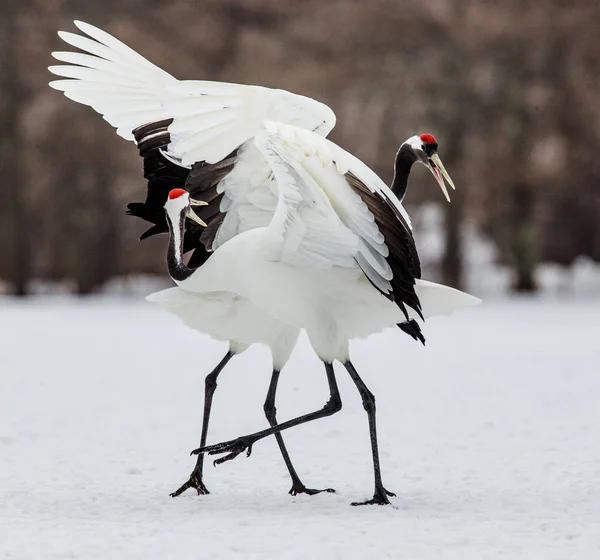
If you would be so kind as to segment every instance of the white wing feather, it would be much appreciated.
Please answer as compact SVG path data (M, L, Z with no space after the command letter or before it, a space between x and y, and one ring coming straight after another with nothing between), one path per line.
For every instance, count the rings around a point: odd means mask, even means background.
M314 160L317 156L306 157L295 139L293 130L280 125L274 134L268 130L256 136L255 143L266 159L273 173L278 189L278 200L275 212L269 225L269 234L265 241L266 245L264 249L268 259L301 267L306 266L314 268L330 268L334 266L350 267L355 266L354 257L358 251L359 237L344 225L332 207L328 197L309 172L309 160ZM316 165L321 166L318 160Z
M280 123L266 122L264 133L256 136L255 143L264 155L272 171L278 190L277 208L270 224L269 246L270 258L298 266L309 266L319 268L335 266L352 267L358 265L375 286L385 293L391 293L392 270L386 259L390 252L372 214L358 194L350 188L345 176L348 171L366 178L368 174L346 152L334 144L311 132ZM389 190L379 179L368 187L386 194Z
M63 91L68 98L92 107L117 129L117 133L126 139L133 140L132 130L139 126L168 118L174 119L169 128L172 138L168 151L170 157L185 166L190 166L197 161L218 162L259 132L264 119L280 121L315 130L326 136L335 125L335 116L329 107L312 99L283 91L254 86L204 81L179 81L109 34L91 25L76 20L75 25L88 37L67 32L59 32L59 36L70 45L85 52L79 53L62 51L53 53L54 58L66 64L49 67L50 72L63 78L49 83L53 88Z

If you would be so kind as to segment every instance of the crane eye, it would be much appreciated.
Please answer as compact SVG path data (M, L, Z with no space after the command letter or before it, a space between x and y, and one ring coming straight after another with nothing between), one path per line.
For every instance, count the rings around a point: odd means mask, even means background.
M437 145L433 144L423 144L423 152L429 157L436 152Z

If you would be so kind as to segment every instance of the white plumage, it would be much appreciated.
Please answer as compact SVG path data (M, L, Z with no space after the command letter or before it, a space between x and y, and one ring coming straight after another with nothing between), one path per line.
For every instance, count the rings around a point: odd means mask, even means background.
M148 295L145 299L157 304L176 316L188 327L208 334L217 340L229 342L231 351L236 354L243 352L253 343L263 343L271 349L274 369L280 371L289 359L297 341L300 329L277 321L260 310L246 299L228 292L215 292L199 295L176 286Z
M255 144L269 165L278 189L278 202L268 226L240 232L218 248L205 265L177 284L187 291L208 294L221 290L237 294L249 300L268 315L283 323L306 329L314 349L322 360L329 363L336 359L342 362L348 361L348 340L366 336L402 322L406 319L402 309L381 294L392 294L390 267L384 258L390 251L380 235L373 216L361 198L352 190L334 162L341 161L343 173L366 176L344 150L314 133L278 123L265 123L265 129L255 137ZM416 279L416 292L428 316L451 312L455 308L478 304L480 300L451 288ZM379 181L368 186L371 191L380 194L387 205L400 213L401 204L389 189ZM187 205L185 196L168 202L166 207L173 220ZM409 318L419 319L418 311L408 308Z
M67 32L59 32L60 37L67 43L88 53L54 52L53 56L58 60L69 64L52 66L48 70L67 79L50 82L51 87L63 91L68 98L92 107L117 129L118 134L128 140L133 140L132 130L142 125L167 118L175 119L169 128L172 139L168 152L170 156L181 161L182 165L189 166L197 161L218 162L258 132L264 120L280 121L326 134L335 126L335 116L329 107L312 99L284 91L255 86L205 81L178 80L149 61L109 34L91 25L76 20L75 25L90 38Z

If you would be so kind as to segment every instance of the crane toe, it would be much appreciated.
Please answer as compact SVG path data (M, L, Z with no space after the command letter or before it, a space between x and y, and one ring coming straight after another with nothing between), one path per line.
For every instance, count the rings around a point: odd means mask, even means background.
M394 497L397 495L395 493L388 491L382 486L379 488L377 488L372 499L361 502L352 502L351 504L352 506L371 505L390 505L391 503L387 496Z
M217 465L233 459L246 450L246 456L249 457L252 451L252 447L256 440L248 436L242 436L236 439L196 449L191 452L191 454L196 455L203 453L211 455L226 453L228 454L213 461L213 465Z
M294 484L289 492L290 495L295 496L299 494L306 494L312 496L323 492L330 493L335 493L335 489L331 488L320 489L316 489L308 488L303 485L298 485Z
M194 488L197 492L198 495L206 495L210 493L203 482L202 477L197 475L195 472L192 472L189 479L175 491L170 494L171 497L177 497L183 493L190 488Z

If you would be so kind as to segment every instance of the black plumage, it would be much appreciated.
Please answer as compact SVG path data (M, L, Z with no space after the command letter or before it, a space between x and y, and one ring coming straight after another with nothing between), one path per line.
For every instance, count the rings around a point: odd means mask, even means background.
M183 253L194 251L188 262L189 268L196 268L202 265L210 255L217 230L225 215L219 211L222 194L217 192L217 185L233 168L237 159L237 150L218 163L212 164L197 161L190 170L171 161L160 151L167 148L171 141L168 128L174 119L165 119L144 125L133 130L140 155L144 160L144 177L148 180L146 201L129 203L127 214L143 219L153 225L140 236L140 240L169 231L164 209L168 194L173 188L183 188L190 193L190 197L208 202L208 205L195 208L196 213L209 226L205 228L186 219L183 243Z
M396 195L399 200L402 201L406 193L408 183L408 179L412 166L418 159L417 155L413 148L408 144L403 144L396 155L394 166L394 176L391 188L392 192Z
M409 306L422 318L421 304L415 290L415 279L421 278L421 266L414 239L410 227L395 205L391 204L382 194L372 191L352 173L348 172L345 176L349 185L361 198L375 218L375 222L384 238L390 254L386 259L392 270L393 277L390 282L392 289L392 295L384 294L394 301L404 313L408 323L409 317L405 305Z
M425 346L426 341L419 324L413 319L396 325L404 332L413 338L414 340L419 341Z

